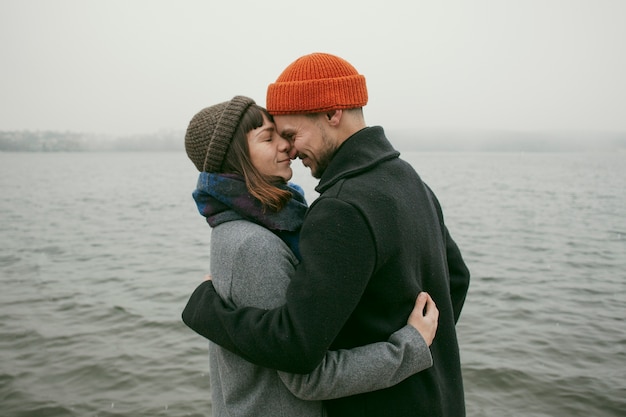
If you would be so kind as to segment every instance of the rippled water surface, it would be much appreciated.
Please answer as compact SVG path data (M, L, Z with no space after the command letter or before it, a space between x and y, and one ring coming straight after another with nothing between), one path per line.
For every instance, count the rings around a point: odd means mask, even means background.
M0 283L0 415L8 417L115 416L211 416L206 342L186 328L179 319L183 305L208 268L209 229L197 213L191 195L197 174L183 152L163 153L0 153ZM404 157L412 163L441 199L448 225L464 253L473 275L470 291L458 328L460 339L469 416L623 416L626 409L626 211L626 153L404 153ZM315 182L299 164L294 162L295 180L304 186L311 201Z

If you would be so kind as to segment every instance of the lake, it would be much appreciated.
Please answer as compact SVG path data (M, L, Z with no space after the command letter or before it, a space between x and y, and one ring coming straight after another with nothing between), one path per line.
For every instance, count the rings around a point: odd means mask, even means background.
M109 416L211 416L207 342L183 325L180 314L189 296L208 270L209 228L197 212L191 196L198 174L184 152L87 152L83 153L0 153L0 283L0 411L4 417ZM403 152L441 201L448 226L472 272L470 291L458 325L468 416L623 416L626 409L626 151L577 153ZM304 187L311 202L316 182L296 160L294 180Z

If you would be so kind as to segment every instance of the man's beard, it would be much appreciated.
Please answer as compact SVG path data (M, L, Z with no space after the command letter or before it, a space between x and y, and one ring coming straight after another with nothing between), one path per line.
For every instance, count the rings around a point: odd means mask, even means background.
M311 168L311 173L314 178L320 179L331 161L338 147L335 142L328 136L324 127L320 125L318 125L324 146L323 152L321 152L319 156L316 160L315 169Z

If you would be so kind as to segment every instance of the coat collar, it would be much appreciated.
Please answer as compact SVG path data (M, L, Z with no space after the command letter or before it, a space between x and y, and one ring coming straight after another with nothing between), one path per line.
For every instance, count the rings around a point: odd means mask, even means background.
M339 148L336 152L321 178L319 183L315 189L318 193L322 193L341 179L356 175L390 159L398 158L400 153L396 151L386 137L383 128L379 126L365 128L357 132L347 139Z

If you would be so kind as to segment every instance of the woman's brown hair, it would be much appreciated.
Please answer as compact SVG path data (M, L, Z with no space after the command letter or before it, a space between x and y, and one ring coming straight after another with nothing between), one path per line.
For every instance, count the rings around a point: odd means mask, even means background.
M273 118L263 107L253 104L246 111L243 115L235 132L222 166L223 173L235 173L244 177L248 191L261 202L264 208L276 212L281 210L292 197L291 192L276 185L285 183L284 178L264 175L255 168L251 162L247 138L247 133L262 126L264 122L263 115L273 123Z

